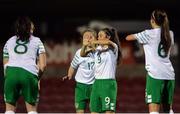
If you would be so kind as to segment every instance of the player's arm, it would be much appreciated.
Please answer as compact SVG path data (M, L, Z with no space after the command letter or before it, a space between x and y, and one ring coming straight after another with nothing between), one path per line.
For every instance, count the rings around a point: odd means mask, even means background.
M129 35L125 38L127 41L131 41L136 40L136 37L132 34L130 35Z
M41 78L46 68L47 63L46 62L46 53L45 48L43 44L40 39L39 39L37 43L38 43L38 53L37 51L38 55L37 59L38 61L37 60L37 65L39 68L39 74L38 72L39 80Z
M76 71L76 69L74 69L71 65L68 70L68 75L63 77L63 80L68 79L70 80L70 78L71 80L74 75Z
M82 57L86 57L87 54L91 51L95 50L93 44L91 47L91 43L86 39L83 39L83 46L81 48L80 56Z
M127 41L131 41L136 40L141 44L148 44L151 40L151 36L150 38L149 31L148 30L144 30L144 31L137 33L128 35L126 38Z
M38 62L39 72L39 78L41 78L46 68L46 53L43 53L39 54Z
M95 46L88 46L88 47L83 45L80 52L80 56L82 57L86 57L89 52L95 51Z
M3 65L6 65L8 62L9 58L3 58Z
M9 61L9 53L7 47L7 43L6 43L3 49L3 61L4 71L4 75L7 75L5 73L8 61Z
M87 54L87 50L86 52L87 45L83 45L81 49L80 54L81 57L85 57Z
M76 52L76 53L73 58L73 60L72 60L69 68L68 71L67 75L62 78L63 80L68 79L70 80L70 78L71 80L74 75L76 71L81 63L80 50L79 50L77 51Z
M176 49L174 41L174 35L173 31L170 31L171 41L170 54L171 54L174 52L172 51Z
M98 45L96 44L102 45L106 45L110 46L114 48L116 48L116 47L115 43L108 39L105 39L101 40L93 41L92 44Z
M5 73L8 61L9 61L9 58L4 58L3 56L3 61L4 71L4 75L7 75Z

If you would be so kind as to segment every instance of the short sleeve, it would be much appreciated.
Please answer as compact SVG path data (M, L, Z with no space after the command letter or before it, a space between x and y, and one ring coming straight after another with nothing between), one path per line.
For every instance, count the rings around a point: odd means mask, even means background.
M41 40L39 40L38 43L38 55L42 53L45 53L45 48Z
M80 63L81 63L81 59L82 57L80 55L80 50L78 50L74 56L72 62L71 61L71 66L75 69L77 69Z
M118 55L118 47L116 43L114 43L115 48L114 46L114 51L116 58Z
M147 30L141 32L134 34L134 35L138 42L142 44L148 44L150 41L151 37L149 35Z
M9 54L7 46L7 43L6 43L3 49L3 58L9 58Z

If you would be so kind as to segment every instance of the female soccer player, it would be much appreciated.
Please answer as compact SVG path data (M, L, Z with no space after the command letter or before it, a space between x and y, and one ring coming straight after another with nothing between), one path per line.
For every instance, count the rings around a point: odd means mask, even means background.
M95 81L93 85L92 90L90 101L90 108L92 113L98 113L102 112L109 113L114 113L116 108L117 87L115 76L117 61L119 61L119 56L121 55L119 41L116 31L114 29L110 29L106 28L101 30L100 30L98 34L98 40L91 43L97 45L98 45L95 52Z
M11 37L6 43L3 50L3 59L5 75L4 92L4 98L6 105L6 110L5 114L14 114L15 112L16 103L19 97L22 95L26 103L26 106L28 114L37 114L37 109L36 105L38 100L38 81L42 75L46 66L46 58L45 49L43 45L43 44L39 38L32 35L32 23L30 19L26 17L21 17L17 19L15 29L15 36ZM40 65L37 65L37 59L38 60L38 64Z
M94 54L91 46L87 46L86 48L86 50L84 46L80 49L78 49L72 61L68 71L68 75L62 78L65 79L72 79L73 75L74 75L76 70L77 70L75 77L76 82L75 95L75 103L76 113L84 113L86 106L89 101L92 87L92 83L93 84L95 79L94 76ZM88 29L83 33L83 43L85 43L89 44L91 41L96 40L97 36L97 34L94 30ZM87 56L85 57L81 57L80 54L81 50L83 50L87 52Z
M152 29L149 30L145 30L139 33L134 34L126 36L126 40L130 41L132 40L136 40L141 44L143 44L143 46L145 54L146 65L145 67L147 71L146 90L146 102L149 106L149 110L150 114L159 114L160 104L162 103L164 107L163 109L165 113L169 112L173 113L172 109L171 111L170 111L173 100L174 89L175 85L175 75L173 67L170 60L169 60L171 48L174 43L173 32L169 30L169 24L167 15L165 11L161 10L154 10L151 15L151 19L150 24L151 22Z

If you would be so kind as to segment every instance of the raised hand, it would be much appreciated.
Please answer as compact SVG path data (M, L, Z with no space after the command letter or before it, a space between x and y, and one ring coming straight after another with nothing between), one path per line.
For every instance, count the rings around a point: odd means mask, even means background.
M83 44L84 46L88 46L89 44L89 40L85 38L83 40Z

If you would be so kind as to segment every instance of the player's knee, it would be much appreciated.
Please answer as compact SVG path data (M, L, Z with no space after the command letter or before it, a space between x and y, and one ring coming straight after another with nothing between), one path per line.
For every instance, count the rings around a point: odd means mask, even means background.
M35 111L31 111L29 112L27 113L29 114L39 114Z
M6 111L5 114L15 114L15 112L13 111Z

